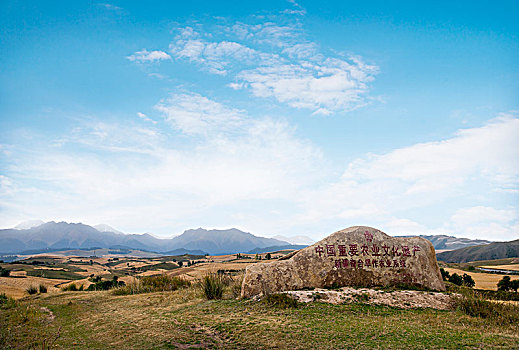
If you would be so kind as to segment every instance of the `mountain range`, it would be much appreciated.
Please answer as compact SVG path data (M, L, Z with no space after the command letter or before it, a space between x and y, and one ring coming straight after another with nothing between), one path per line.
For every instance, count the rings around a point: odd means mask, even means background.
M52 222L45 223L40 220L33 220L19 224L14 228L0 230L0 254L18 254L29 251L32 255L37 252L73 249L103 248L122 249L135 249L166 254L175 254L179 252L198 254L207 253L212 255L272 251L287 249L298 249L313 244L313 240L305 236L297 236L293 237L277 236L270 238L260 237L234 228L223 230L190 229L178 236L171 238L158 238L148 233L140 234L125 234L105 224L91 226L80 223ZM433 236L422 236L432 242L436 250L456 249L487 244L492 242L481 240L477 240L441 235Z
M456 263L461 263L473 261L513 258L519 257L519 239L508 242L495 242L483 245L472 246L450 251L443 252L437 254L437 259L445 262Z
M0 230L0 253L9 254L17 254L28 251L88 248L103 248L136 249L163 253L167 254L173 252L183 251L187 252L191 251L204 252L212 255L221 254L229 254L241 252L247 252L257 248L276 247L281 246L285 248L292 245L288 242L271 238L259 237L234 228L225 230L206 230L202 228L187 230L181 235L167 239L157 238L147 233L141 234L124 234L106 225L98 225L94 227L80 223L52 222L42 223L36 222L20 225L15 228Z
M419 236L431 241L436 251L437 250L453 250L467 247L487 244L492 243L491 241L475 239L464 238L460 238L452 236L444 235L421 235Z

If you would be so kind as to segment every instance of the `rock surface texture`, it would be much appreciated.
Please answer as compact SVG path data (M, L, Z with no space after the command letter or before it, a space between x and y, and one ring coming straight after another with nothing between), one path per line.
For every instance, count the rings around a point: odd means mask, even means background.
M433 245L428 240L418 237L403 238L391 237L379 230L370 227L354 226L334 233L313 245L290 254L281 260L268 263L260 263L248 266L245 273L241 293L242 297L250 297L278 292L298 290L309 288L338 287L346 286L355 287L364 287L402 285L412 285L440 291L445 290L437 262Z
M432 308L442 310L448 310L453 308L453 298L461 296L459 294L451 295L443 293L433 292L427 292L412 290L399 290L390 292L382 290L377 290L362 288L357 289L348 287L344 287L338 290L315 289L310 291L290 291L284 292L296 299L297 301L306 303L316 301L334 304L341 304L353 302L361 302L366 304L383 305L405 309L418 308Z

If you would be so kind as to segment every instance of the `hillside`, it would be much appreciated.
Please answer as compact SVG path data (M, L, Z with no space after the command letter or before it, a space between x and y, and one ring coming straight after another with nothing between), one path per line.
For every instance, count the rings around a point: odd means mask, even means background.
M445 235L421 235L418 237L423 237L431 242L436 250L453 250L472 246L488 244L492 242L491 241L475 239L463 238ZM405 237L412 237L410 236L402 236Z
M508 242L498 242L482 245L463 248L451 251L443 252L437 254L437 259L445 262L460 263L472 261L489 260L519 257L519 239Z
M519 345L516 324L499 325L489 319L469 316L457 311L442 311L431 309L405 309L356 303L337 305L318 302L285 309L262 302L247 300L236 300L228 288L224 295L224 300L206 300L195 286L177 291L117 296L108 291L94 292L65 292L31 297L0 309L0 343L9 349L42 349L44 342L52 343L54 349L291 349L517 349Z
M206 230L201 228L193 230L187 230L181 235L168 239L157 238L147 233L141 234L124 234L106 225L97 225L96 228L80 223L49 222L24 229L17 228L0 230L0 254L18 254L29 251L33 254L37 252L44 252L68 249L109 248L126 249L135 249L160 253L186 251L195 251L201 253L216 254L239 253L246 252L258 248L287 245L287 242L270 238L259 237L234 228L225 230Z

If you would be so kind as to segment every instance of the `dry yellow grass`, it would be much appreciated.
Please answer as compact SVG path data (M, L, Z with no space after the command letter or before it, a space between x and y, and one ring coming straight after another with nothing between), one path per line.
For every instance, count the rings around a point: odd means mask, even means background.
M469 275L474 279L475 283L475 288L481 289L492 290L497 290L497 285L498 281L502 279L504 275L498 274L481 273L469 272L457 269L451 268L444 268L451 274L456 273L461 276L465 273ZM519 279L519 275L510 275L511 279L514 280Z
M67 282L69 280L49 279L38 277L29 276L25 278L0 277L0 294L4 293L8 296L18 299L28 295L26 292L26 289L32 286L37 287L41 284L45 285L48 289L48 293L58 292L60 289L56 286L63 282Z

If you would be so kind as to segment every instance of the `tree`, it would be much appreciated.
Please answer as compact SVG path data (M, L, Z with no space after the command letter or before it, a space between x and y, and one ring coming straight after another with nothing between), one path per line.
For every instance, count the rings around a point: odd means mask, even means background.
M266 259L269 260L271 259L271 253L267 253L266 255Z
M507 291L511 289L511 280L510 276L505 276L498 282L497 286L499 291L500 290Z
M443 280L448 280L448 279L450 276L449 272L445 270L442 268L440 268L440 270L442 277Z
M2 267L0 267L0 277L9 277L10 273L10 270L5 269Z
M183 263L182 261L178 261L178 266L181 267L182 267Z
M517 292L519 288L519 280L513 280L512 282L511 280L510 286L513 291L514 289L514 292Z
M475 282L471 276L465 273L464 275L463 273L463 285L468 286L466 287L471 287L471 288L475 286Z
M457 273L453 273L455 274L450 275L448 279L449 281L450 282L459 286L461 286L463 283L463 278L459 275Z

